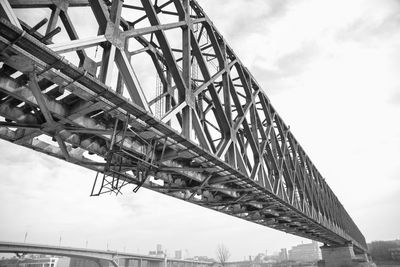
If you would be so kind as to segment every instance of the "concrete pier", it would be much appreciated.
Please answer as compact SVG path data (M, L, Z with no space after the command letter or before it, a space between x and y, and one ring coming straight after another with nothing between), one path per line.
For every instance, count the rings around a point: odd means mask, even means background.
M321 247L322 260L318 262L318 267L377 267L370 259L366 253L360 254L354 254L353 244L347 244L342 246L331 246L325 245Z

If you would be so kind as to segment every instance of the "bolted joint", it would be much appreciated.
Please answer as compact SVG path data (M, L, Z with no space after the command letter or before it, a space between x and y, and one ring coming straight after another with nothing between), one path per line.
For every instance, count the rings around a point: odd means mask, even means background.
M82 65L83 69L85 70L94 77L96 76L96 72L97 68L96 62L88 57L85 57L85 58Z
M195 102L194 98L192 94L186 94L185 97L185 101L187 104L189 106L193 108L195 108Z
M35 70L35 65L34 61L24 56L18 55L13 55L9 57L3 62L7 65L15 69L18 69L20 72L27 73L31 72Z
M57 122L52 121L54 122L46 122L41 125L41 129L42 131L47 133L53 136L58 135L61 131L65 131L65 126Z
M67 11L69 4L69 0L51 0L54 5L59 9L64 12L68 12Z
M122 32L118 27L116 27L114 23L108 21L105 33L105 37L111 44L120 49L123 50L125 45L125 37L123 37Z
M237 135L236 135L237 133L232 126L230 129L229 137L232 141L234 144L237 140Z

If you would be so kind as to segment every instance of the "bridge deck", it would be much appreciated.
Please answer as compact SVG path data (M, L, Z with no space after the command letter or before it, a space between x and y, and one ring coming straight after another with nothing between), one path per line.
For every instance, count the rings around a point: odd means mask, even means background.
M139 254L128 253L110 250L102 250L70 247L23 243L9 242L0 241L0 253L34 254L61 256L90 259L96 261L106 261L110 262L115 266L121 266L126 264L126 260L134 260L145 261L150 264L144 266L170 267L181 264L184 266L189 266L187 264L192 267L204 267L213 265L212 262L199 261L189 260L173 259L156 256L143 255Z

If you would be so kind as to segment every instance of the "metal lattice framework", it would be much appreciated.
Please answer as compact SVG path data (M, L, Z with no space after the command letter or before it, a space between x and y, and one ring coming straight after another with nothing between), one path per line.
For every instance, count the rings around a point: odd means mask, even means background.
M256 223L332 245L338 245L351 242L359 252L367 250L364 237L274 108L265 93L195 0L142 0L138 1L104 0L0 0L0 59L2 63L0 81L0 138L93 170L97 172L92 195L110 192L120 193L123 187L134 184L134 192L142 186L168 195Z

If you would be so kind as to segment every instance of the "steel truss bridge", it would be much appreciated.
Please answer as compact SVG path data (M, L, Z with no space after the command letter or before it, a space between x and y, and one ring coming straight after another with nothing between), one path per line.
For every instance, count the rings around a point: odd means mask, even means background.
M367 249L365 239L351 218L270 102L266 94L195 0L0 0L0 137L8 141L93 170L97 173L91 195L113 192L119 194L124 187L131 186L134 192L143 187L255 223L332 245L353 244L356 251L364 253Z

